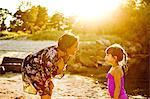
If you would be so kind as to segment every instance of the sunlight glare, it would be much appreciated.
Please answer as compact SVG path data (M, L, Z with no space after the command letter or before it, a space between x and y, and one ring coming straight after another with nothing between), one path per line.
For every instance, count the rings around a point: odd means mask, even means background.
M8 8L11 11L15 12L17 8L16 4L17 5L21 4L18 2L23 1L28 1L32 3L34 5L40 5L44 6L48 8L48 15L51 15L56 11L64 13L65 16L76 16L80 19L90 20L95 19L102 19L102 18L107 16L111 14L109 13L113 13L113 11L122 5L125 0L43 0L14 0L10 5L4 0L1 0L4 2L0 4L2 6L4 6L4 8ZM7 1L9 0L6 0Z
M121 0L88 0L90 1L85 1L85 5L81 5L82 4L80 3L79 3L80 5L77 5L79 6L77 10L77 15L78 13L79 17L84 18L92 18L103 17L110 13L110 12L114 10L121 4L120 1Z
M71 15L75 15L79 17L81 19L91 19L103 17L107 16L107 15L116 9L120 6L121 6L123 0L68 0L67 2L69 3L65 3L61 10L63 13L69 15L69 14Z

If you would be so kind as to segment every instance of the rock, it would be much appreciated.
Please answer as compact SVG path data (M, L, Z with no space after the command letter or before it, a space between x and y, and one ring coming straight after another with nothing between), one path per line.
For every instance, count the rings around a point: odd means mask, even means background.
M107 47L107 46L111 45L111 42L109 40L105 39L100 39L102 40L97 40L96 42L103 46Z
M5 74L5 70L4 66L0 66L0 74Z

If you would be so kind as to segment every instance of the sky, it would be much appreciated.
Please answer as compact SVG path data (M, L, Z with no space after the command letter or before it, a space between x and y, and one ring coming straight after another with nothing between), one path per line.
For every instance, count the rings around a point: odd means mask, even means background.
M64 12L66 15L69 15L74 14L70 11L69 10L71 7L72 11L74 9L72 4L74 4L72 3L76 0L0 0L0 7L3 8L7 8L9 11L14 13L19 5L21 1L29 1L33 4L31 5L39 5L39 4L48 8L48 11L49 15L56 11Z
M10 12L15 13L21 1L27 1L31 2L32 5L40 5L46 7L48 10L48 14L49 16L53 15L56 11L60 12L64 14L64 16L76 16L77 19L81 21L94 21L101 20L105 19L111 15L109 14L111 14L123 4L128 0L0 0L0 8L5 8L9 10ZM8 18L8 23L10 19L11 21L11 18Z
M14 13L19 5L21 1L29 1L34 5L39 5L39 4L46 7L50 7L52 9L49 11L53 11L60 8L59 7L55 5L59 2L57 1L61 1L59 0L0 0L0 7L3 8L7 8L9 11Z
M0 0L0 8L6 8L10 10L11 11L12 11L16 10L17 6L18 0L13 0L13 2L10 2L10 0ZM9 2L9 3L8 4L8 2Z
M49 15L56 11L59 11L64 13L64 14L69 16L70 15L77 15L85 17L86 16L93 16L104 15L105 13L109 13L109 11L111 11L117 8L121 3L121 1L126 1L124 0L0 0L0 6L1 8L5 8L10 9L8 10L14 13L16 10L21 1L29 1L33 4L31 5L39 5L39 4L48 8L48 13Z

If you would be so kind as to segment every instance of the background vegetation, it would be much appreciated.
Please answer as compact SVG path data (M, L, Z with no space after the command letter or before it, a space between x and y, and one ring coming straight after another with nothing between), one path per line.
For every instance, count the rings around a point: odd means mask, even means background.
M79 50L76 56L69 60L68 72L72 73L81 74L94 77L101 81L105 81L105 75L110 67L104 65L104 55L105 55L104 51L106 47L114 43L118 43L122 45L128 53L129 61L128 63L129 69L128 73L126 77L126 84L127 92L131 94L136 94L149 95L149 91L147 87L149 86L149 57L149 53L150 17L150 4L149 0L144 0L139 3L136 2L136 0L129 0L128 5L122 7L115 12L109 17L105 20L98 20L97 23L93 22L76 22L76 17L65 17L63 13L57 12L52 15L48 17L47 8L40 6L30 6L30 3L26 2L22 2L18 8L18 10L13 14L4 8L0 8L0 40L12 39L23 40L21 39L29 40L27 39L34 40L57 40L63 33L68 32L72 32L79 36L81 41ZM12 16L12 19L9 26L6 25L5 22L8 16ZM29 6L31 7L24 11L20 9L24 6Z

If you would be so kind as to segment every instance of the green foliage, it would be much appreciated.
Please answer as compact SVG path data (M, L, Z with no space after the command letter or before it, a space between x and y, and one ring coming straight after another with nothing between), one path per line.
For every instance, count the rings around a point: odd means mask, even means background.
M9 14L10 16L11 14L8 9L6 9L0 8L0 31L5 30L6 30L7 27L6 26L5 21Z
M63 13L57 12L53 15L49 17L48 16L47 9L45 7L41 7L40 5L38 6L32 6L31 8L24 11L21 11L20 9L14 14L14 18L15 16L16 20L11 21L11 30L17 32L18 30L27 31L31 31L31 33L33 33L37 31L43 30L62 31L69 30L73 27L72 26L74 19L73 17L64 17Z
M31 8L32 5L30 1L20 1L18 8L18 10L24 11L30 8Z
M37 18L35 24L37 26L41 28L44 24L45 25L46 22L47 24L48 18L47 9L45 7L37 6L38 10Z
M46 24L46 28L52 30L60 30L58 31L62 30L60 31L70 30L72 27L73 22L73 18L71 17L68 18L64 16L64 14L59 12L55 12L54 15L52 15L49 19L48 23Z
M14 20L10 23L12 23L10 29L11 27L12 31L17 31L19 30L26 31L28 31L26 30L31 31L31 33L35 32L41 29L43 25L44 26L46 22L47 24L48 18L47 9L45 7L37 6L32 6L31 8L24 11L22 11L19 9L14 15L15 18L16 16L16 20Z
M54 31L44 30L46 31L41 31L35 32L35 33L30 35L27 39L34 40L53 40L57 41L58 39L64 32L60 31Z
M17 33L15 32L11 32L4 31L0 32L0 40L14 39L19 39L23 37L29 36L29 34L19 31Z
M148 53L149 49L149 45L150 33L150 11L150 5L147 5L147 6L137 9L127 6L128 7L123 7L115 12L109 17L106 20L102 21L97 21L97 23L84 23L84 24L80 22L76 23L73 28L73 32L78 35L79 35L81 41L82 40L84 39L86 41L90 40L91 41L99 39L104 36L112 42L113 40L113 43L118 43L125 44L124 40L125 41L133 42L131 44L131 45L134 44L141 46L142 46L142 50L141 48L139 52L142 53ZM137 47L136 47L137 49L139 48ZM115 41L117 42L114 42Z

